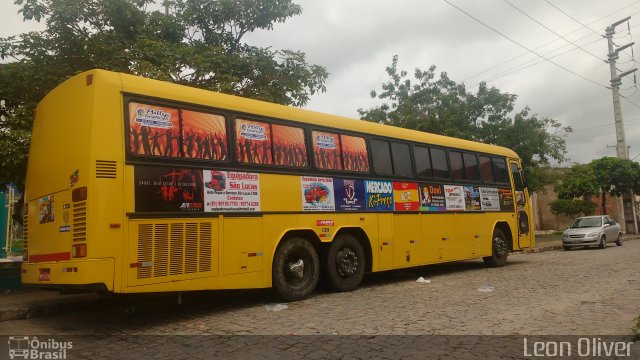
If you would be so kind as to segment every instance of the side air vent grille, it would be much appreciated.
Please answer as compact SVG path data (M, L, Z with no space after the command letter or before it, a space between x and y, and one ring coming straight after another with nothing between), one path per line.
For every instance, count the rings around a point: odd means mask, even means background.
M87 205L86 201L79 202L73 203L73 208L72 235L73 241L86 241L87 237Z
M24 253L28 253L28 232L29 228L28 221L28 215L25 213L23 217L23 249Z
M138 269L137 279L162 277L175 275L192 274L212 271L212 224L208 222L186 222L184 223L170 223L138 224L138 262L142 265Z
M116 161L96 160L96 178L100 178L115 179L117 178L117 165Z

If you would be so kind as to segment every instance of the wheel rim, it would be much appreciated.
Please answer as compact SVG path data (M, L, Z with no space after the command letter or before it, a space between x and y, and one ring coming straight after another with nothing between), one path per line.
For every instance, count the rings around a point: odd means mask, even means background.
M306 282L309 277L310 272L308 270L307 263L311 263L308 257L303 254L292 254L285 259L283 271L287 284L292 287L298 287L302 285Z
M342 248L337 252L336 257L336 268L338 273L342 278L346 278L354 275L358 268L359 263L358 258L356 254L352 249L348 248Z
M620 235L618 235L618 242L620 245L623 241L622 236Z
M602 248L606 247L606 240L604 236L601 239L601 247L604 247Z
M494 244L495 254L497 257L501 258L505 256L507 252L507 248L506 241L500 237L496 236L493 241Z

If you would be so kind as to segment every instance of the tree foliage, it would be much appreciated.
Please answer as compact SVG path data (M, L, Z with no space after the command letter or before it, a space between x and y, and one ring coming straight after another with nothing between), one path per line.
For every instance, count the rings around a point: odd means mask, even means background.
M21 180L24 174L33 110L45 94L70 76L95 68L124 72L206 89L294 106L303 106L315 92L325 92L326 68L306 62L304 53L295 50L264 48L249 45L242 40L245 34L260 29L271 30L275 23L282 22L301 13L301 7L289 0L166 0L157 5L155 0L15 0L25 21L44 22L44 31L26 33L0 39L0 57L6 64L0 65L0 135L0 167L0 184Z
M398 57L394 56L391 65L385 69L390 79L383 84L380 92L372 91L370 96L383 100L382 104L366 110L358 109L361 119L374 122L504 146L515 150L522 159L531 191L540 189L550 180L535 170L542 165L549 165L551 159L560 162L564 161L566 152L565 136L572 131L571 127L566 127L554 119L540 118L525 108L514 114L514 105L517 95L502 93L494 87L487 87L486 83L481 83L475 95L467 91L464 84L459 84L449 78L446 72L436 73L436 67L432 66L427 70L416 69L411 80L407 71L397 69Z
M629 160L611 157L605 157L593 160L588 164L575 164L559 181L555 187L555 191L560 199L571 199L584 196L597 195L601 197L602 212L606 215L606 195L616 196L620 196L627 191L631 191L636 194L640 193L640 164Z
M552 213L556 215L565 215L569 216L574 219L580 216L585 216L592 215L595 211L596 205L590 201L573 199L557 199L550 202L549 205Z

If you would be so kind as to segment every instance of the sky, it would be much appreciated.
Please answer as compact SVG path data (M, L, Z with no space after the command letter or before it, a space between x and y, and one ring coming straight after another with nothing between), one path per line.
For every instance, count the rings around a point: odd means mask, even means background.
M304 8L302 14L275 25L273 30L262 30L246 35L244 40L251 45L298 50L306 53L307 62L325 66L330 74L326 83L327 91L313 96L305 108L312 110L355 118L359 118L357 110L379 105L382 100L370 98L370 90L379 90L387 78L384 67L390 65L394 54L399 56L398 68L412 73L416 68L427 69L432 65L458 83L464 83L469 91L476 92L480 80L505 92L517 95L516 112L527 106L539 117L552 118L574 129L566 138L569 161L561 165L569 165L574 162L583 163L604 156L616 156L616 137L609 65L605 62L608 53L607 40L603 37L606 27L631 15L630 21L615 27L614 42L619 47L637 40L640 45L640 0L537 0L395 0L293 0ZM620 90L626 143L630 158L640 161L640 93L632 75L624 77ZM35 22L23 22L12 0L0 0L0 38L42 28ZM637 44L621 52L617 63L618 73L632 69L640 63L640 49Z

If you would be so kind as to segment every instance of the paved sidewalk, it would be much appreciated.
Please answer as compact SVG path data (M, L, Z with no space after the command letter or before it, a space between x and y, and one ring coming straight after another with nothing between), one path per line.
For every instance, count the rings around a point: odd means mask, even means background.
M55 291L48 291L36 289L22 289L14 291L7 291L0 294L0 321L31 318L37 316L46 316L53 313L70 311L93 306L100 301L98 296L94 294L72 294L62 295ZM562 243L559 235L538 235L536 238L536 247L525 251L525 253L536 253L545 251L558 250L562 250ZM625 241L640 239L640 235L625 235Z

